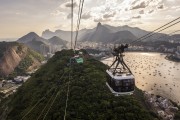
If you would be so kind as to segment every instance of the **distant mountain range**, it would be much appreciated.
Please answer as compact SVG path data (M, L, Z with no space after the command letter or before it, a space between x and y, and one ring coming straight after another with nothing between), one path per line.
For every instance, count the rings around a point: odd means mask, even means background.
M95 27L97 28L93 30L88 33L83 35L80 39L80 41L88 41L97 42L110 43L125 42L129 42L135 39L137 39L137 37L130 32L126 30L122 31L118 31L112 32L112 30L105 26L101 25L101 23L98 23L97 27Z
M126 25L124 26L118 26L118 27L107 25L103 25L100 23L98 23L96 27L92 29L83 29L79 31L78 41L84 42L87 41L93 42L110 43L128 43L141 37L149 33L149 32L136 27L131 27ZM40 52L40 46L45 46L46 51L48 51L48 47L46 49L46 46L50 46L54 47L55 45L57 50L58 47L57 46L60 46L60 48L67 48L67 44L69 40L70 43L71 36L71 32L69 31L57 30L54 32L53 32L49 30L45 30L42 34L42 37L38 36L36 33L32 32L28 33L28 34L18 39L17 41L25 44L31 48L39 52ZM180 41L180 36L179 34L170 36L166 34L158 33L156 33L156 34L143 41L149 42L152 41L168 41L172 40L176 41ZM74 33L73 38L75 38L75 36L76 32L74 30L73 35Z
M118 26L118 27L107 25L103 25L100 23L98 23L96 27L92 29L83 29L79 31L78 41L86 41L99 42L106 43L123 42L129 42L136 39L149 33L149 31L143 30L139 28L135 27L131 27L126 25L124 26ZM48 39L54 36L57 36L65 40L70 41L71 32L69 31L57 30L54 32L53 32L49 30L44 30L42 34L42 37ZM169 36L165 34L159 33L158 33L154 35L143 41L165 41L169 40ZM75 38L75 32L73 32L74 36Z
M56 36L55 36L53 37L49 39L48 38L48 43L50 43L52 45L59 45L66 46L67 43L68 42Z
M32 32L28 33L27 35L25 35L17 40L18 42L23 43L27 43L33 40L44 42L45 42L47 41L43 38L39 36L34 32Z
M41 53L41 47L42 45L44 50L45 48L45 51L49 51L49 48L55 46L55 45L57 46L59 45L63 47L61 48L67 48L66 43L67 45L67 41L63 40L60 38L56 36L53 36L53 37L49 39L45 39L39 36L35 33L33 32L28 33L27 35L25 35L17 40L17 42L22 43L23 43L34 50L40 53Z

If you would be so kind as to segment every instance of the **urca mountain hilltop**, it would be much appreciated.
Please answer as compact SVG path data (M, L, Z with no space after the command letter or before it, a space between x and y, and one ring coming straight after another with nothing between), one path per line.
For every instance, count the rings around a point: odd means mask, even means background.
M86 52L87 51L82 50L83 54L84 64L73 64L72 66L68 66L69 60L73 56L74 52L71 50L63 50L56 53L49 61L38 70L33 75L30 79L19 88L15 94L11 96L7 99L2 101L0 105L0 119L3 120L7 119L10 120L19 120L23 118L25 120L27 119L32 120L38 119L53 120L62 120L64 116L66 105L67 92L69 87L69 93L66 112L66 120L73 120L77 119L82 120L156 120L153 115L143 104L143 95L141 91L137 89L133 96L127 96L115 97L109 90L105 84L106 80L106 75L105 71L107 68L107 66L100 62L90 57Z

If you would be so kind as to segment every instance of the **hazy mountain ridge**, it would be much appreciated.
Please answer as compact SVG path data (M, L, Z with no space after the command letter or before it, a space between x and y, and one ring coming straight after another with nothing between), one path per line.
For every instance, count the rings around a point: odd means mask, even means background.
M98 23L98 27L97 25L96 30L90 33L86 36L85 34L83 37L82 39L81 37L81 41L90 41L95 42L110 43L128 42L132 41L132 40L136 39L136 35L135 37L131 32L127 31L123 31L111 32L113 31L103 25L100 24L102 23Z
M27 34L17 40L17 42L23 43L34 50L40 53L41 53L41 46L43 46L47 52L48 50L49 52L50 47L49 49L49 46L52 46L56 44L57 45L61 45L65 47L66 49L66 44L68 43L64 40L62 40L62 39L55 36L53 36L53 37L49 39L45 39L39 36L35 33L33 32L31 32Z
M53 37L49 39L48 38L48 43L52 44L53 45L59 45L66 46L67 43L68 42L56 36L55 36Z
M26 64L25 66L21 66L22 70L22 72L29 71L30 71L40 66L41 62L41 61L43 58L42 56L34 51L30 50L29 48L22 44L15 42L0 42L0 46L6 46L5 49L1 50L0 53L1 53L0 60L0 76L7 76L12 73L13 73L16 68L18 68L19 64L20 66L22 62L25 62Z
M108 24L103 25L100 23L98 23L96 27L92 29L83 29L79 31L78 41L90 41L101 42L105 42L103 41L109 42L113 41L122 42L122 40L121 38L127 39L129 40L127 41L132 41L128 39L135 39L142 37L148 33L150 32L145 30L144 30L137 27L131 27L127 25L123 26L116 26L118 27L107 25ZM57 36L64 39L65 40L70 41L70 36L71 32L69 31L57 30L54 32L53 32L49 30L46 30L42 32L42 37L47 38L49 38L53 36ZM169 36L165 34L159 33L158 33L154 35L143 41L153 41L158 40L162 41L163 40L165 41L169 39ZM118 37L117 37L118 35L116 34L116 36L117 40L113 40L112 37L113 37L112 35L115 33L122 33L119 31L128 31L132 33L132 35L129 34L131 33L128 33L131 37L126 36L126 33L125 35L121 35ZM100 25L102 30L103 31L101 31L97 29ZM75 32L73 32L74 36L75 38ZM160 37L162 36L166 36L166 40L165 37ZM97 31L97 33L94 32ZM107 37L109 36L111 36L111 37ZM105 35L106 37L104 37Z
M70 41L71 37L71 32L69 31L59 30L55 30L57 31L53 32L47 29L48 30L43 31L42 33L42 37L46 39L49 39L55 36L56 36L64 40L69 41ZM82 35L86 34L92 30L90 29L81 29L83 30L79 30L78 34L79 36L78 37L82 36ZM73 39L75 39L76 33L76 31L73 31Z
M27 34L17 40L17 42L24 43L30 42L30 41L34 40L44 42L45 42L47 41L43 38L39 36L34 32L31 32Z
M40 53L41 53L41 48L39 47L43 45L44 46L48 45L44 43L45 42L39 41L34 38L33 40L26 43L25 44L32 49ZM48 49L47 46L46 49Z

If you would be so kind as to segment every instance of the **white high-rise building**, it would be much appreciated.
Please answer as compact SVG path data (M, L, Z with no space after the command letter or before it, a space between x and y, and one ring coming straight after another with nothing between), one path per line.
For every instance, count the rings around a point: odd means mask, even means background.
M3 83L4 82L0 81L0 88L3 87Z
M46 45L42 44L41 46L40 44L40 51L42 55L47 55L48 52L52 52L51 51L50 45Z
M180 46L177 46L177 52L179 52L180 54Z

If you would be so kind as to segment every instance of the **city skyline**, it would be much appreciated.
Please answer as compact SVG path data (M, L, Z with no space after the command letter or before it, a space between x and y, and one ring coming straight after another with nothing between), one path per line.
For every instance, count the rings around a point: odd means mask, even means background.
M118 26L127 25L133 27L138 27L145 30L151 31L176 18L180 16L180 1L176 0L110 0L112 1L104 0L95 0L97 1L89 0L84 0L84 6L82 16L81 25L81 29L86 28L92 28L96 26L98 22L114 26ZM0 38L18 38L29 32L34 31L40 35L44 30L49 29L52 31L59 29L70 31L70 15L71 17L70 9L71 5L70 0L41 0L37 1L33 0L25 0L27 1L19 0L0 0L0 11L1 9L0 18L1 16L0 24L1 28L0 33ZM74 0L74 29L75 31L77 17L79 0ZM168 33L174 30L178 30L180 24L178 24L173 27L163 32Z

